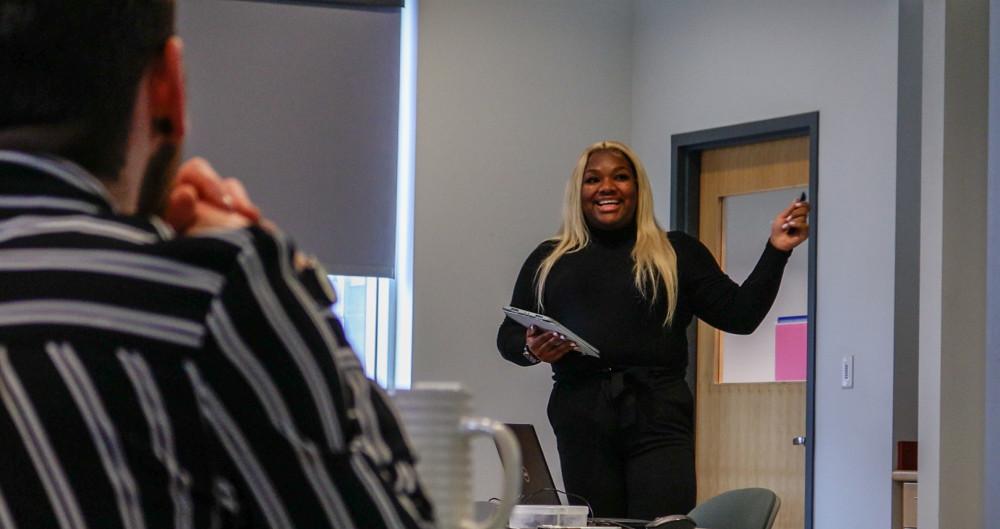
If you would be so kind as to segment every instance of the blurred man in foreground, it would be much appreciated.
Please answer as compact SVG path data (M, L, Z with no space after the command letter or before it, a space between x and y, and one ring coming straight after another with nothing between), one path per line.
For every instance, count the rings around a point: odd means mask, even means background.
M431 528L430 506L417 483L410 455L384 393L365 376L329 307L334 301L324 275L277 230L266 224L237 181L219 178L205 160L195 160L177 167L185 126L182 47L174 32L173 0L0 0L0 247L0 527L43 528L252 527Z

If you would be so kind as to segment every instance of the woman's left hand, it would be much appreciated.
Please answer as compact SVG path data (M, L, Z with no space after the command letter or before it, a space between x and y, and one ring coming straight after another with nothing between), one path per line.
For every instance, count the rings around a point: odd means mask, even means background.
M808 201L800 201L796 200L784 210L778 214L772 222L770 240L771 245L782 251L790 251L808 238L809 232L808 216L811 207Z

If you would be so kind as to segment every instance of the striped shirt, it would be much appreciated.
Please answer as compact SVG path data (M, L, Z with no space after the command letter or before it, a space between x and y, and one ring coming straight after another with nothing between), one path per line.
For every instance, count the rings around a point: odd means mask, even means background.
M128 529L224 527L402 529L430 529L430 505L417 483L412 457L384 392L367 378L329 307L332 301L298 277L291 263L292 248L285 238L254 228L178 238L163 223L115 214L103 184L77 166L64 160L0 150L0 528L119 528Z

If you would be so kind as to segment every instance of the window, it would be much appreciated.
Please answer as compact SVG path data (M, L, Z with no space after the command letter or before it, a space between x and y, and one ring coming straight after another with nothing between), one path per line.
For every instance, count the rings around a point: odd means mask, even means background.
M410 0L401 10L400 37L400 73L396 209L395 278L330 275L330 280L339 298L333 309L343 324L349 341L362 362L367 375L387 389L410 387L411 378L412 342L412 266L415 134L416 22L417 0Z
M409 387L411 379L412 337L412 262L415 128L416 27L417 0L410 0L401 11L399 114L396 208L395 278L330 275L330 280L339 298L333 309L344 326L347 337L363 364L366 374L387 389Z
M405 7L357 8L357 4L398 6L402 0L323 0L329 7L321 9L286 0L258 2L212 2L180 0L178 26L190 64L187 73L189 109L200 119L186 139L188 152L206 154L221 172L238 175L271 220L293 235L298 247L318 257L330 271L342 275L330 278L341 300L334 308L368 373L386 388L409 387L412 326L412 244L416 42L416 0L407 1ZM310 57L322 53L323 61L286 60L290 57ZM264 150L247 157L246 145L257 145ZM242 91L239 98L228 97L235 89ZM225 68L226 76L214 75Z
M376 380L384 387L394 387L396 357L395 336L395 281L389 278L375 277L343 276L332 275L328 277L339 299L332 309L341 321L349 342L362 362L367 376Z

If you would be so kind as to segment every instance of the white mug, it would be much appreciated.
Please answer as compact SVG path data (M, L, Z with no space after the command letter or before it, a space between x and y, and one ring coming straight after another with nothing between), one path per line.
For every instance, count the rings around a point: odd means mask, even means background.
M393 400L402 422L405 433L418 459L416 469L419 478L433 504L439 529L499 529L505 527L511 511L521 492L521 453L514 434L503 424L490 418L469 416L470 395L457 383L417 383L412 390L395 390ZM497 446L502 461L504 482L500 506L490 518L482 522L472 520L472 466L469 441L474 434L492 437Z

